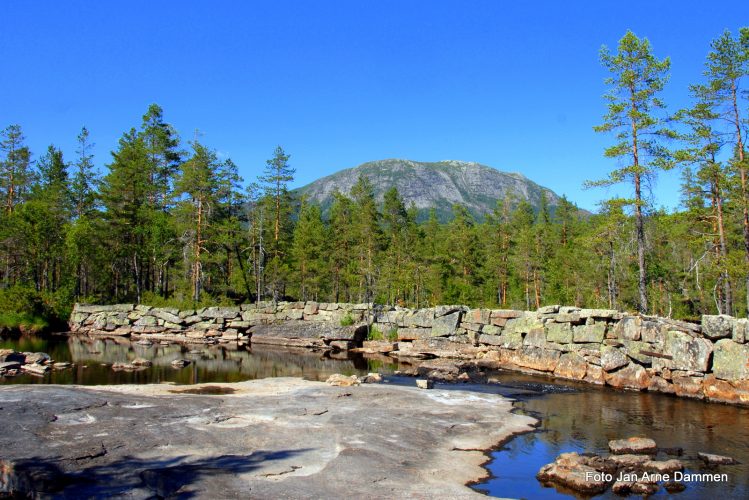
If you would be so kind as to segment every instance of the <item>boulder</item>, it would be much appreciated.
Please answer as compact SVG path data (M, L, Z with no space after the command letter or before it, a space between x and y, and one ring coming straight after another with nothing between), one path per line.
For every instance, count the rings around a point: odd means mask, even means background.
M568 323L554 323L549 323L545 326L546 330L546 340L549 342L555 342L565 344L573 342L573 333L571 325Z
M538 314L555 314L559 312L560 306L558 305L550 305L548 306L544 306L537 309Z
M21 364L26 362L26 358L25 354L17 352L11 349L2 349L0 352L0 362L16 362Z
M734 327L734 318L727 315L703 315L701 323L702 327L702 332L705 337L715 340L730 337L732 336Z
M625 353L620 349L610 346L603 345L601 348L601 366L604 371L610 372L627 365L629 361Z
M623 388L639 390L645 390L649 385L650 377L645 369L641 366L636 364L631 363L627 366L617 371L605 373L606 384L616 388Z
M171 362L171 366L178 369L183 368L187 366L191 363L191 361L187 359L176 359Z
M179 311L178 310L162 308L153 308L148 314L148 315L166 322L178 325L184 323L184 319L179 316Z
M632 437L624 439L612 440L608 442L609 450L614 454L620 455L627 454L636 454L640 455L645 454L655 454L657 451L657 447L656 443L653 439L645 437Z
M641 330L642 318L634 316L626 316L616 326L615 330L618 338L636 341L641 339Z
M704 399L703 378L704 377L684 374L686 372L672 372L672 382L676 396Z
M707 339L693 337L687 333L671 330L666 335L664 354L670 355L672 359L670 364L673 369L681 370L706 372L709 366L710 356L713 351L713 344Z
M732 341L743 344L749 340L749 319L745 318L735 320L732 336Z
M612 464L617 469L623 468L634 469L643 467L645 463L651 461L651 457L646 454L639 454L626 453L622 454L615 454L606 458L606 461Z
M479 324L490 324L490 315L491 311L487 309L470 309L465 315L463 322Z
M50 369L50 367L45 365L29 364L21 366L21 370L24 372L30 373L34 375L43 375L47 373Z
M749 344L740 344L728 339L723 339L716 342L714 349L714 356L712 366L712 372L718 378L726 380L736 380L749 379Z
M678 460L674 459L670 459L663 461L648 461L643 464L643 467L646 471L661 474L670 474L674 472L684 470L684 466L682 462Z
M326 383L332 386L339 386L343 387L356 386L360 385L360 381L356 375L346 376L338 373L330 376L326 381Z
M701 452L698 452L698 457L704 462L709 465L730 465L738 463L736 460L731 457Z
M383 377L378 373L368 373L368 375L362 378L360 382L367 384L376 383L380 383L383 381Z
M586 463L586 458L576 453L564 453L559 456L555 462L543 466L537 474L537 479L541 482L546 484L551 483L567 488L586 495L594 495L605 492L609 484L601 473Z
M444 316L436 317L433 321L433 325L431 331L432 336L446 337L447 336L455 335L457 327L460 321L462 313L460 312L455 312Z
M595 323L588 325L580 325L574 327L573 340L577 343L600 343L603 341L606 331L606 323Z
M434 387L434 383L432 380L428 379L417 379L416 382L416 386L420 389L431 389Z
M31 364L36 364L41 365L46 364L50 362L51 358L48 354L40 352L24 352L23 354L25 358L24 363L28 365Z
M583 379L586 375L588 366L584 358L575 353L565 353L561 355L554 371L554 375L565 378L579 380Z
M555 370L561 354L559 351L533 347L524 346L514 352L510 359L518 366L540 371L551 372Z

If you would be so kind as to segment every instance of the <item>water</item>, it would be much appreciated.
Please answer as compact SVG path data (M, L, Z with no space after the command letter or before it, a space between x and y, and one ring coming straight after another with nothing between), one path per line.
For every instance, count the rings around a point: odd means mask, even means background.
M573 451L608 454L608 440L640 435L652 437L660 447L684 448L684 456L680 457L689 473L727 473L729 482L687 482L685 492L670 495L662 489L656 496L684 499L727 498L749 498L749 409L719 404L710 404L658 394L613 391L572 384L562 385L575 391L553 390L542 396L524 396L516 403L517 411L539 418L539 430L515 438L491 454L491 462L486 466L494 477L474 488L494 496L540 499L571 498L571 494L544 487L534 477L542 466L555 460L560 453ZM730 456L742 463L736 465L709 468L696 458L698 451ZM546 379L503 374L500 378L502 384L526 384ZM597 498L621 498L609 491Z
M0 340L0 349L8 348L23 352L46 352L57 362L72 362L74 367L63 370L53 370L43 377L27 374L4 378L0 377L0 384L29 384L36 383L93 385L158 383L167 382L182 384L233 382L272 377L300 377L312 380L324 380L334 373L365 375L373 370L388 373L398 369L398 364L379 358L346 353L317 352L305 349L285 349L268 346L229 344L205 345L157 344L146 346L133 343L127 339L53 336L47 339L35 338L23 338L16 340ZM154 366L138 371L114 371L110 365L129 362L136 358L151 360ZM170 364L176 359L187 359L192 362L184 368L176 369Z
M652 436L661 447L682 447L685 453L682 459L690 472L726 472L729 477L728 483L687 483L687 490L672 496L684 499L719 498L749 498L749 409L717 404L710 404L658 394L623 392L509 372L492 374L493 385L439 384L441 388L449 388L498 393L517 398L516 411L534 416L541 421L538 430L516 437L492 453L487 467L494 477L473 488L493 496L541 499L571 498L570 494L544 487L534 478L538 470L564 452L573 451L606 454L608 440L638 435ZM232 382L269 377L290 376L322 381L334 373L363 375L371 371L390 373L403 368L389 358L342 353L334 354L306 350L232 344L208 346L179 344L143 346L126 340L60 336L47 339L0 340L0 348L47 353L55 360L76 363L72 369L54 371L43 377L28 375L0 379L0 383L46 383L91 385L171 382L182 384L213 382ZM731 456L742 463L710 470L693 458L700 451ZM132 361L137 356L153 361L153 367L137 372L112 371L112 363ZM193 362L184 369L171 367L172 360L185 358ZM413 380L388 377L391 383L413 384ZM610 491L602 497L616 497ZM662 490L658 496L669 496Z

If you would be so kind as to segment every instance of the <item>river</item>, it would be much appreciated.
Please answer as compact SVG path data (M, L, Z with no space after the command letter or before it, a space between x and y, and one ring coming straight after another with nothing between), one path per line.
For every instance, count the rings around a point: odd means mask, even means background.
M720 498L749 498L749 409L719 404L711 404L660 394L625 392L554 380L546 377L501 372L490 375L491 384L440 384L440 387L499 393L515 398L517 411L536 417L541 423L536 431L518 436L491 453L487 467L493 477L472 487L493 496L524 498L570 498L572 493L544 487L534 477L542 465L551 462L561 453L570 451L606 453L609 440L632 436L650 436L663 448L683 448L687 472L719 472L728 474L727 482L688 482L686 491L672 496L684 499ZM287 376L324 380L333 373L364 375L372 371L381 371L390 383L414 383L411 378L393 376L402 366L383 357L375 358L345 353L336 354L246 345L141 345L125 339L103 339L57 336L47 339L0 340L0 348L11 348L21 351L46 352L56 361L74 362L74 368L52 372L44 377L29 375L0 379L0 383L43 383L97 385L116 384L233 382L261 378ZM739 461L737 465L708 468L695 458L699 451L731 456ZM132 361L136 356L151 360L153 367L134 372L111 370L112 363ZM172 367L171 362L177 359L189 359L192 364L180 369ZM614 498L613 492L600 497ZM661 489L660 497L668 495Z

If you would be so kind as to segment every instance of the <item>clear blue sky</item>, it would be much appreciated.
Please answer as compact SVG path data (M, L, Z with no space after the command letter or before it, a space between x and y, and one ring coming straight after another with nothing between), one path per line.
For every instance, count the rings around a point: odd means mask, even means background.
M76 133L86 124L96 144L96 163L103 169L122 132L138 124L149 103L161 104L167 118L186 140L199 128L204 142L235 161L246 180L256 177L278 143L286 149L297 172L296 186L365 161L395 157L426 161L456 159L480 162L503 170L518 171L589 209L617 191L609 189L582 190L583 180L600 178L616 165L601 155L612 138L591 131L604 112L604 72L597 60L601 44L613 47L628 28L650 39L656 55L672 57L672 78L664 97L672 109L687 104L687 85L699 79L710 41L727 28L734 32L749 22L744 1L513 2L505 1L335 1L201 2L179 1L77 2L4 0L0 5L0 126L21 123L36 157L53 142L73 158ZM678 174L662 177L655 190L657 204L672 207L678 205Z

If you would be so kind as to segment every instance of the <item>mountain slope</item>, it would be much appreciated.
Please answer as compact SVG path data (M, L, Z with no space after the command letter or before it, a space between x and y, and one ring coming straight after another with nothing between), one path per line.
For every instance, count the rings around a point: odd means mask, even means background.
M419 210L419 219L425 218L431 208L435 208L440 219L444 221L449 220L453 203L465 205L474 216L481 219L495 208L498 200L510 195L517 200L524 199L529 201L536 209L540 208L542 193L546 194L547 201L552 210L559 202L560 197L549 189L539 185L520 174L503 172L478 163L457 161L424 162L396 159L389 159L365 163L356 167L339 171L295 190L297 195L307 195L310 201L320 204L326 213L332 201L333 193L337 190L347 195L361 174L367 176L373 184L378 201L382 202L384 193L393 186L397 188L408 207L413 202Z

